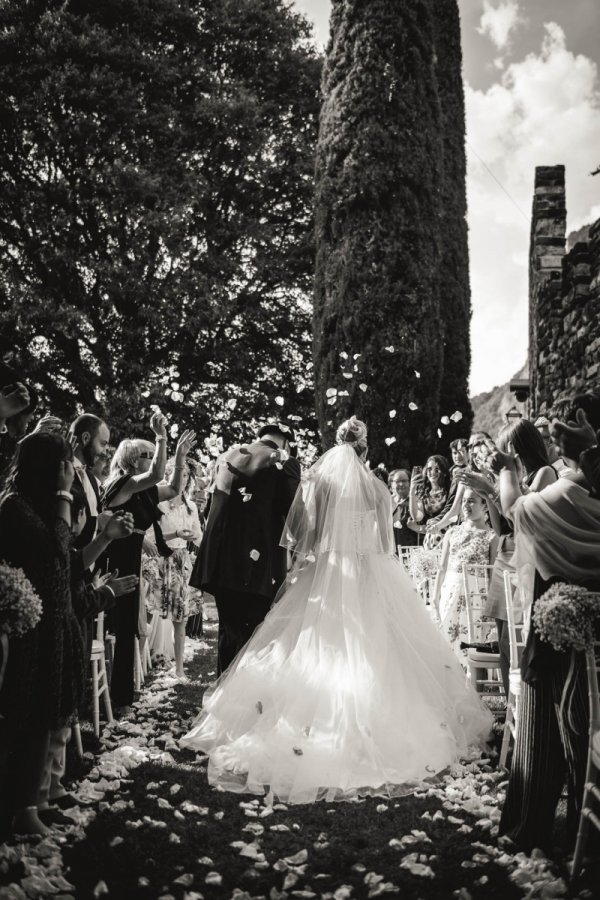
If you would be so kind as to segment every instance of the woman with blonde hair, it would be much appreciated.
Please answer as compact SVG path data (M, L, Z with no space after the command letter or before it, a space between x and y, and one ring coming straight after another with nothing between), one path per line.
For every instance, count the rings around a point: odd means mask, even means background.
M338 428L336 446L325 453L305 474L288 514L280 545L292 551L293 565L268 615L210 691L204 694L203 709L192 730L181 740L183 746L209 754L209 781L231 791L268 792L283 802L308 803L318 800L349 800L367 794L397 796L412 792L423 779L448 767L473 743L485 740L493 719L466 681L459 662L436 628L395 553L390 492L366 465L367 425L353 417Z
M111 463L109 476L102 489L103 503L105 509L132 513L134 520L134 531L129 537L113 544L107 552L107 571L118 571L120 576L140 574L142 546L145 533L150 527L154 528L157 549L161 555L168 556L171 552L165 542L159 524L162 513L158 505L160 501L171 499L181 492L187 454L196 444L194 432L185 430L178 441L172 475L168 483L159 484L163 479L167 454L166 418L156 411L151 419L150 425L155 435L155 443L138 439L122 441L117 448ZM111 693L115 707L122 713L127 712L133 701L134 681L135 640L138 633L140 591L139 584L130 594L121 598L111 618L116 640L111 685Z

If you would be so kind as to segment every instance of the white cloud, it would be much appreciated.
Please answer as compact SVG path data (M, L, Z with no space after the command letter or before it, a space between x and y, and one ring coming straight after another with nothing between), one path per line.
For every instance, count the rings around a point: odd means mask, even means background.
M481 17L477 32L486 36L493 42L497 49L502 50L507 46L512 32L520 22L519 6L517 0L502 0L498 6L494 6L487 0L483 0L484 11Z
M466 87L468 159L468 185L471 279L473 303L471 392L487 390L511 377L526 360L528 335L528 272L529 222L536 165L566 164L568 226L593 221L600 202L600 178L588 176L597 165L600 142L600 87L597 65L587 57L568 51L564 31L555 23L547 23L541 51L512 64L486 92ZM474 153L482 159L526 216L521 215Z

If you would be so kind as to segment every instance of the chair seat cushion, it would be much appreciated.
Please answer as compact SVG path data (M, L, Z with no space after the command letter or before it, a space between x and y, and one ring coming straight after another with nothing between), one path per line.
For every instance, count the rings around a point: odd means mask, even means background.
M500 655L498 654L479 651L470 648L467 652L467 658L469 662L476 663L489 667L495 666L499 666L500 662Z

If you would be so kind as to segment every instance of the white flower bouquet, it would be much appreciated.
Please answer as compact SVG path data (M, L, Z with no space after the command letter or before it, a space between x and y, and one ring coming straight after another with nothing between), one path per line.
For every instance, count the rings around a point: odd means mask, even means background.
M429 578L433 578L436 575L439 568L439 551L423 547L420 552L411 554L410 574L414 581L418 584Z
M558 583L551 586L537 602L533 612L533 622L541 639L550 643L557 650L584 650L596 640L600 627L600 593L590 591L580 586L564 583Z
M12 636L21 636L38 624L42 613L42 601L21 569L15 568L3 562L0 565L0 632Z

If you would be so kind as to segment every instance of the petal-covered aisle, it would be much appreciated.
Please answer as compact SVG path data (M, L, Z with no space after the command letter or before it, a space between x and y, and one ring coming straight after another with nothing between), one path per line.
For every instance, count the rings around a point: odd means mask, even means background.
M568 887L566 870L540 856L514 855L498 845L495 833L505 781L491 760L482 758L457 767L442 783L399 801L367 800L355 803L267 807L263 800L213 790L207 784L205 759L178 748L177 739L184 733L200 702L201 691L214 675L216 630L212 620L202 641L189 641L186 666L192 678L184 684L159 669L150 676L131 717L105 729L101 747L79 792L97 801L92 809L69 812L74 825L37 844L8 844L0 848L0 898L154 898L182 900L221 898L280 900L287 897L339 900L397 894L405 898L484 898L594 896L591 879L574 891Z

